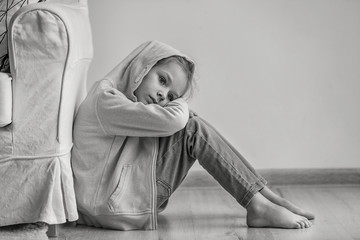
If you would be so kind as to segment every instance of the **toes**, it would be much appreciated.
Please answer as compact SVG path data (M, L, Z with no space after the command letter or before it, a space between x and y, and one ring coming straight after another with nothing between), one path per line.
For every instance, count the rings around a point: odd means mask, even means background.
M305 228L309 228L310 227L310 223L307 221L304 222Z
M304 220L303 222L302 220L300 223L302 229L306 227L305 224Z
M311 227L312 226L312 222L308 220L306 220L306 224L307 228Z
M304 222L306 227L307 228L311 227L312 223L307 219L306 218Z
M303 219L301 220L297 223L298 227L296 227L302 229L311 227L312 224L309 220L305 219L305 220Z

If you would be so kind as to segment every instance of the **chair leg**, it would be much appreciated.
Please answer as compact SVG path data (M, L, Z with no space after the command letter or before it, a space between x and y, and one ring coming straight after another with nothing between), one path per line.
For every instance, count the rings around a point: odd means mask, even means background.
M53 224L55 225L48 225L48 229L47 234L48 237L57 237L59 234L59 225L57 224Z

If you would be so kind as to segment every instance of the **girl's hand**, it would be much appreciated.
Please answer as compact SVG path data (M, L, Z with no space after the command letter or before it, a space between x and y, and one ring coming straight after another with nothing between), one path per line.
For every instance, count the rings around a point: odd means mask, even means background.
M189 118L191 118L195 116L199 116L194 112L195 111L189 110Z

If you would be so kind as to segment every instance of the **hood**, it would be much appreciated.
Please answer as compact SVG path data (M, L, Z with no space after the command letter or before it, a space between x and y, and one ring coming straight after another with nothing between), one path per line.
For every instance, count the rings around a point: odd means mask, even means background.
M121 62L109 73L105 77L105 79L110 80L114 85L120 91L127 96L130 100L137 101L134 92L140 84L144 77L157 62L162 59L172 56L182 56L191 64L192 68L192 74L194 73L195 65L193 61L187 56L170 46L158 41L149 41L142 44L134 50Z

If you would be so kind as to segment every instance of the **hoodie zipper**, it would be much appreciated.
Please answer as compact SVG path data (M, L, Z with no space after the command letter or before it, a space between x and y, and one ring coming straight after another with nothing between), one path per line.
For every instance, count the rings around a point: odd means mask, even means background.
M156 176L156 166L158 151L158 143L159 139L157 138L155 138L154 151L154 155L152 163L151 173L152 189L152 224L153 229L157 229L157 215L156 217L157 211L157 195Z

